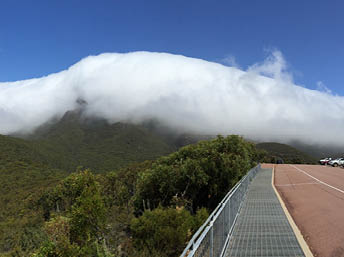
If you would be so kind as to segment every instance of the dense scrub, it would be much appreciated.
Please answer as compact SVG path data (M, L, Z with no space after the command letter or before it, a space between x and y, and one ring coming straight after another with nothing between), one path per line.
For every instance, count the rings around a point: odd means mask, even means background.
M205 220L210 212L217 204L228 190L262 157L262 153L256 150L253 144L247 142L237 136L219 137L213 140L187 146L174 153L154 161L147 161L115 172L111 172L104 175L94 175L88 171L82 171L72 174L42 196L38 204L42 209L42 214L46 220L45 231L47 238L35 256L177 256L185 246L192 235Z
M59 181L68 175L66 172L52 168L44 164L40 155L31 145L24 140L0 135L0 238L0 256L27 256L27 253L32 251L38 247L46 237L41 228L44 221L41 209L37 207L37 202L43 192L49 188L56 185Z
M255 165L255 161L259 158L253 144L248 143L241 138L236 136L230 136L225 138L221 137L210 141L202 141L197 144L184 147L178 151L155 161L149 169L139 175L135 200L136 211L142 211L146 208L155 208L159 205L166 206L175 206L181 204L188 209L193 212L199 208L204 207L210 209L214 208L227 192L251 167Z
M103 197L101 195L101 188L94 175L87 170L69 176L41 199L42 205L44 209L45 218L49 220L45 225L45 231L48 237L39 250L34 256L41 257L66 256L111 256L105 245L104 232L106 217L106 209ZM50 214L47 216L47 211L54 209L56 213L50 219Z
M30 141L0 135L0 256L88 256L175 256L179 254L193 234L228 190L262 157L262 153L256 150L254 145L237 136L222 137L181 148L176 152L153 161L144 161L112 172L100 173L96 170L90 171L81 167L73 174L56 168L56 152L51 152ZM56 137L57 142L61 133L49 132L48 140L45 136L33 140L46 140L55 141L51 137ZM67 136L58 144L78 144L79 140L67 142L72 136ZM63 155L71 154L69 158L61 156L60 162L66 161L67 166L74 150ZM73 165L81 164L80 159Z

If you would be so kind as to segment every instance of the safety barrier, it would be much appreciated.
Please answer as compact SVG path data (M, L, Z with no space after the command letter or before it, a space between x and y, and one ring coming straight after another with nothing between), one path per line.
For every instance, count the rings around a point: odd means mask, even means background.
M260 169L260 164L250 170L227 194L208 218L206 221L198 230L194 235L183 252L179 257L221 257L223 256L228 243L245 196L250 183Z

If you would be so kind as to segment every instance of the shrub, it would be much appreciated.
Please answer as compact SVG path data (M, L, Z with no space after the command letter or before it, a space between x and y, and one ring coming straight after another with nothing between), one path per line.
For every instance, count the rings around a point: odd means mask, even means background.
M166 208L158 207L152 211L146 210L141 217L132 219L131 228L136 249L143 253L145 253L149 256L177 256L183 249L193 233L205 220L207 218L208 214L206 210L201 208L194 217L188 211L183 208L178 209L172 208Z
M135 195L135 201L136 213L140 214L146 209L153 209L160 205L166 207L175 205L175 198L187 204L186 208L193 212L202 207L213 209L228 191L232 187L244 176L249 169L253 167L258 156L254 145L244 140L238 136L233 136L223 137L219 136L215 139L210 141L203 141L195 145L189 145L170 155L159 159L153 163L151 167L141 172L137 182L137 189Z
M49 239L34 256L61 257L73 256L77 257L96 256L96 257L111 256L108 252L103 238L103 231L105 223L106 211L104 203L100 193L100 186L95 177L92 173L87 170L72 175L68 177L52 192L56 195L60 197L51 197L63 203L69 203L64 205L66 209L64 213L67 217L58 216L45 223L45 228L48 235Z

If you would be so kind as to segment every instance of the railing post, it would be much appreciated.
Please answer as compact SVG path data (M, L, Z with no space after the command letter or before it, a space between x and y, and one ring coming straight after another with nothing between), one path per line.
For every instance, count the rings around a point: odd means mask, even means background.
M213 224L211 225L210 236L210 252L209 257L213 257L213 251L214 247L213 245L214 241L213 234Z
M231 228L231 199L229 199L228 204L228 221L229 225L228 234Z
M226 207L224 204L223 211L224 209L222 216L222 233L221 244L222 246L224 241L225 235L225 217L226 211Z

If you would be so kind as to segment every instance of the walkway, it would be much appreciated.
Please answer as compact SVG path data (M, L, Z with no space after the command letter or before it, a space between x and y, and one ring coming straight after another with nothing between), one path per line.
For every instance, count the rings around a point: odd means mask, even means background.
M229 257L270 256L276 257L297 256L304 256L303 252L300 247L298 242L271 185L272 169L262 169L256 176L250 186L241 210L230 241L225 256Z

